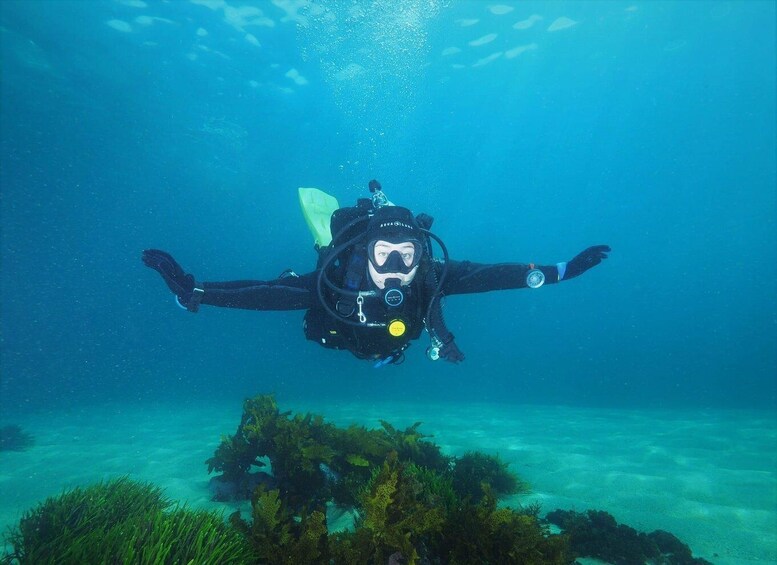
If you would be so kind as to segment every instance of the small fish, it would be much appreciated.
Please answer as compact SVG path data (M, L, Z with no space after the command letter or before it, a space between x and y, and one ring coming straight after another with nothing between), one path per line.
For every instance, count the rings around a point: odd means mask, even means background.
M319 463L319 469L323 474L327 482L335 483L335 484L339 482L340 478L339 474L332 470L329 466L322 462L323 463Z

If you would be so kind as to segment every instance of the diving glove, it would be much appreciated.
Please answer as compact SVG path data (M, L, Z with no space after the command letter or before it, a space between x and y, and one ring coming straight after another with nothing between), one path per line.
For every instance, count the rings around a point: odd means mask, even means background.
M196 289L199 299L203 291L195 288L195 280L193 275L185 273L181 267L170 254L160 250L154 249L148 249L143 251L142 256L143 263L148 267L155 270L160 274L170 290L176 295L179 305L188 310L196 312L199 305L199 300L192 300Z
M559 271L559 280L566 280L577 276L597 265L607 258L611 248L606 245L597 245L588 248L580 253L567 263L558 265Z
M460 351L455 342L452 339L440 349L439 355L447 361L456 364L465 360L464 354Z

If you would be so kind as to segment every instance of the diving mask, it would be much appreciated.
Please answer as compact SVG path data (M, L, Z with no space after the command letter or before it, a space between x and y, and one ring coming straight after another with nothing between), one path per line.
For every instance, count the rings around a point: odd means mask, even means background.
M410 274L419 264L423 253L423 247L419 241L415 240L408 240L398 243L394 243L383 240L372 240L367 247L367 252L370 263L377 273L381 274L392 273Z

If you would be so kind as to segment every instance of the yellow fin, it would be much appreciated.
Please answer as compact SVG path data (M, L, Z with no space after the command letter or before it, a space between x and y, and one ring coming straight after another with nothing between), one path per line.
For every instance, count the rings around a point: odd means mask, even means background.
M337 199L316 188L306 188L300 187L298 190L300 203L304 217L317 245L323 247L329 245L332 239L330 227L330 221L332 213L340 207Z

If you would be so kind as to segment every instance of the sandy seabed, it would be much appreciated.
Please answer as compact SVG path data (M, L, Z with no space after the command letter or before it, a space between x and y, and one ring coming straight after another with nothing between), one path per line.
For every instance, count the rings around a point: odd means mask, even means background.
M422 420L421 430L452 456L475 450L498 455L532 486L533 493L506 501L513 504L541 503L543 512L557 509L604 509L621 522L643 531L662 529L672 532L690 546L695 555L719 564L777 563L777 415L768 412L708 410L618 410L559 406L353 402L310 404L279 398L280 409L317 412L335 424L357 423L376 428L382 418L401 428ZM248 504L223 504L210 501L206 463L223 434L234 433L243 410L240 399L233 404L188 404L103 405L50 413L37 413L0 424L16 423L36 438L35 446L24 452L0 452L0 532L15 524L26 510L65 489L123 475L152 482L164 488L167 496L195 507L228 511L249 509Z

